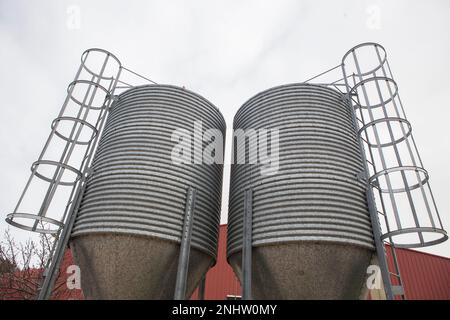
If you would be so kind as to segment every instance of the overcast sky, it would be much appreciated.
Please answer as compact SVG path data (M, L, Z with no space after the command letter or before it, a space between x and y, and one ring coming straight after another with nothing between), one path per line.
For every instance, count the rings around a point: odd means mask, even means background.
M430 175L431 184L445 228L450 231L450 196L447 188L450 183L450 60L450 0L420 1L319 1L242 1L169 1L34 1L0 0L0 91L1 97L0 134L0 232L6 228L5 215L13 210L28 176L31 163L35 161L48 136L51 122L56 116L65 97L66 87L73 79L82 52L89 47L105 48L115 54L125 66L144 74L158 82L183 86L200 94L216 105L224 115L229 128L236 110L249 98L260 91L276 85L302 81L340 63L341 58L348 49L361 42L373 41L382 44L386 49L423 162ZM228 195L229 167L225 171L222 214L222 222L226 222ZM425 251L450 257L450 242L429 248ZM13 233L21 239L29 235L14 228ZM230 157L228 144L226 157Z

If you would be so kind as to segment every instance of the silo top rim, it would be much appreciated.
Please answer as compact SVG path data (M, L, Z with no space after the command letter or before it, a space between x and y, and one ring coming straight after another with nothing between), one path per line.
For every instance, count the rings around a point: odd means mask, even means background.
M247 100L243 105L243 106L247 104L249 102L271 91L272 91L285 88L294 87L303 87L301 86L308 87L312 87L319 88L327 90L327 89L332 92L336 94L342 95L342 93L328 86L319 84L305 83L290 83L288 84L278 85L264 90L256 94Z
M285 84L272 87L262 91L254 95L243 103L236 113L234 119L238 116L242 109L243 109L251 102L270 92L284 89L305 87L316 88L323 90L328 91L333 94L337 94L340 96L344 95L342 93L328 86L324 85L315 84L307 83L288 83L290 84Z
M119 100L121 96L126 95L135 90L141 89L144 88L154 88L159 89L157 88L166 89L173 89L171 90L177 91L181 93L186 93L191 95L202 100L212 107L213 107L220 117L222 121L224 126L226 127L226 123L222 113L221 112L214 104L207 99L201 95L188 89L174 85L166 84L145 84L143 85L135 86L123 92L118 95Z

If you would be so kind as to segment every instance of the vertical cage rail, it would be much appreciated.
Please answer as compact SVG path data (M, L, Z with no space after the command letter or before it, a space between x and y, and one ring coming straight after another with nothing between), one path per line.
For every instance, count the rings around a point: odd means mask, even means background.
M11 225L26 230L41 233L51 234L55 236L52 251L44 272L44 278L43 287L39 289L41 297L49 298L57 267L54 262L55 258L59 262L67 245L70 229L67 224L76 209L78 201L103 124L107 115L122 67L118 59L110 53L102 49L93 48L85 51L81 57L81 63L76 73L75 79L68 85L66 97L58 115L51 124L51 131L37 160L31 165L31 173L17 204L13 212L7 215L6 220ZM33 211L38 207L38 211ZM62 241L65 245L61 246Z
M374 193L375 208L382 233L377 240L383 245L388 244L391 251L391 258L387 271L393 295L398 295L404 298L400 272L394 248L413 248L429 246L443 242L448 238L441 221L430 186L428 174L424 167L412 134L412 128L406 117L398 91L398 87L393 78L384 47L375 43L364 43L354 47L345 54L342 60L342 69L348 97L354 108L359 137L366 152L368 186ZM386 253L383 247L385 257L378 257L386 262Z
M376 245L378 260L383 280L385 292L388 299L391 300L398 296L402 299L405 299L403 285L396 255L395 248L392 244L389 248L391 256L391 260L388 259L388 255L385 247L386 242L382 240L384 231L380 223L380 216L382 216L386 222L386 206L380 190L376 190L378 194L380 201L377 203L375 196L374 190L368 182L368 188L367 193L369 210L371 211L372 226ZM367 172L364 178L368 181L372 171L372 173L377 171L374 162L374 154L372 148L367 148L368 155L364 154ZM369 140L367 133L365 133L365 138L361 138L361 129L357 132L361 142L365 142ZM359 123L364 127L364 119L362 115L362 120L355 115L356 125ZM351 74L351 78L353 81L353 88L357 82L355 78L355 74ZM354 98L358 104L360 103L359 96L354 94ZM363 154L366 150L361 143L362 152ZM381 206L381 210L377 210L377 206ZM353 108L352 104L349 105Z
M389 268L385 247L382 241L381 242L382 232L379 217L379 212L376 208L374 193L372 188L368 187L367 186L366 193L367 204L371 221L372 229L379 266L381 271L381 275L384 286L384 290L388 299L390 300L394 298ZM363 180L367 180L369 176L369 167L372 163L367 157L361 139L358 140L361 154L364 164L364 171L361 177ZM353 106L350 99L345 98L351 111L352 116L355 129L358 128L358 124L356 116L353 110ZM369 157L371 151L369 148Z

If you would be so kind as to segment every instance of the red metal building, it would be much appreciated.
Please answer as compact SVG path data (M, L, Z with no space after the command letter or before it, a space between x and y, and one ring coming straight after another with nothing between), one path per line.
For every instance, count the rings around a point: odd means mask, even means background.
M450 300L450 259L445 257L430 254L408 249L396 249L396 253L399 264L401 274L406 298L412 300L418 299L425 300L439 300L441 299ZM387 249L388 255L388 262L392 263L391 251Z
M205 288L205 299L211 299L222 300L227 299L227 296L231 298L232 297L241 296L241 286L230 265L227 263L226 252L227 225L221 225L220 227L218 249L217 261L215 266L209 270L206 277ZM198 299L198 289L192 295L191 299Z

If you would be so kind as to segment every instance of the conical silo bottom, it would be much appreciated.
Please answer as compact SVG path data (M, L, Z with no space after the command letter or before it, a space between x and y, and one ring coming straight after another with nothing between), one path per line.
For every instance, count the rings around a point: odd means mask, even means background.
M371 259L373 251L363 247L330 243L317 243L307 242L253 247L252 268L252 299L358 299L365 283L366 271ZM229 256L229 262L242 283L241 270L242 260L241 251Z
M175 286L180 244L172 241L163 240L159 238L116 234L92 234L73 238L70 243L75 262L81 269L81 285L85 299L173 299ZM202 277L207 271L213 260L210 256L191 247L187 287L187 298L191 295Z

